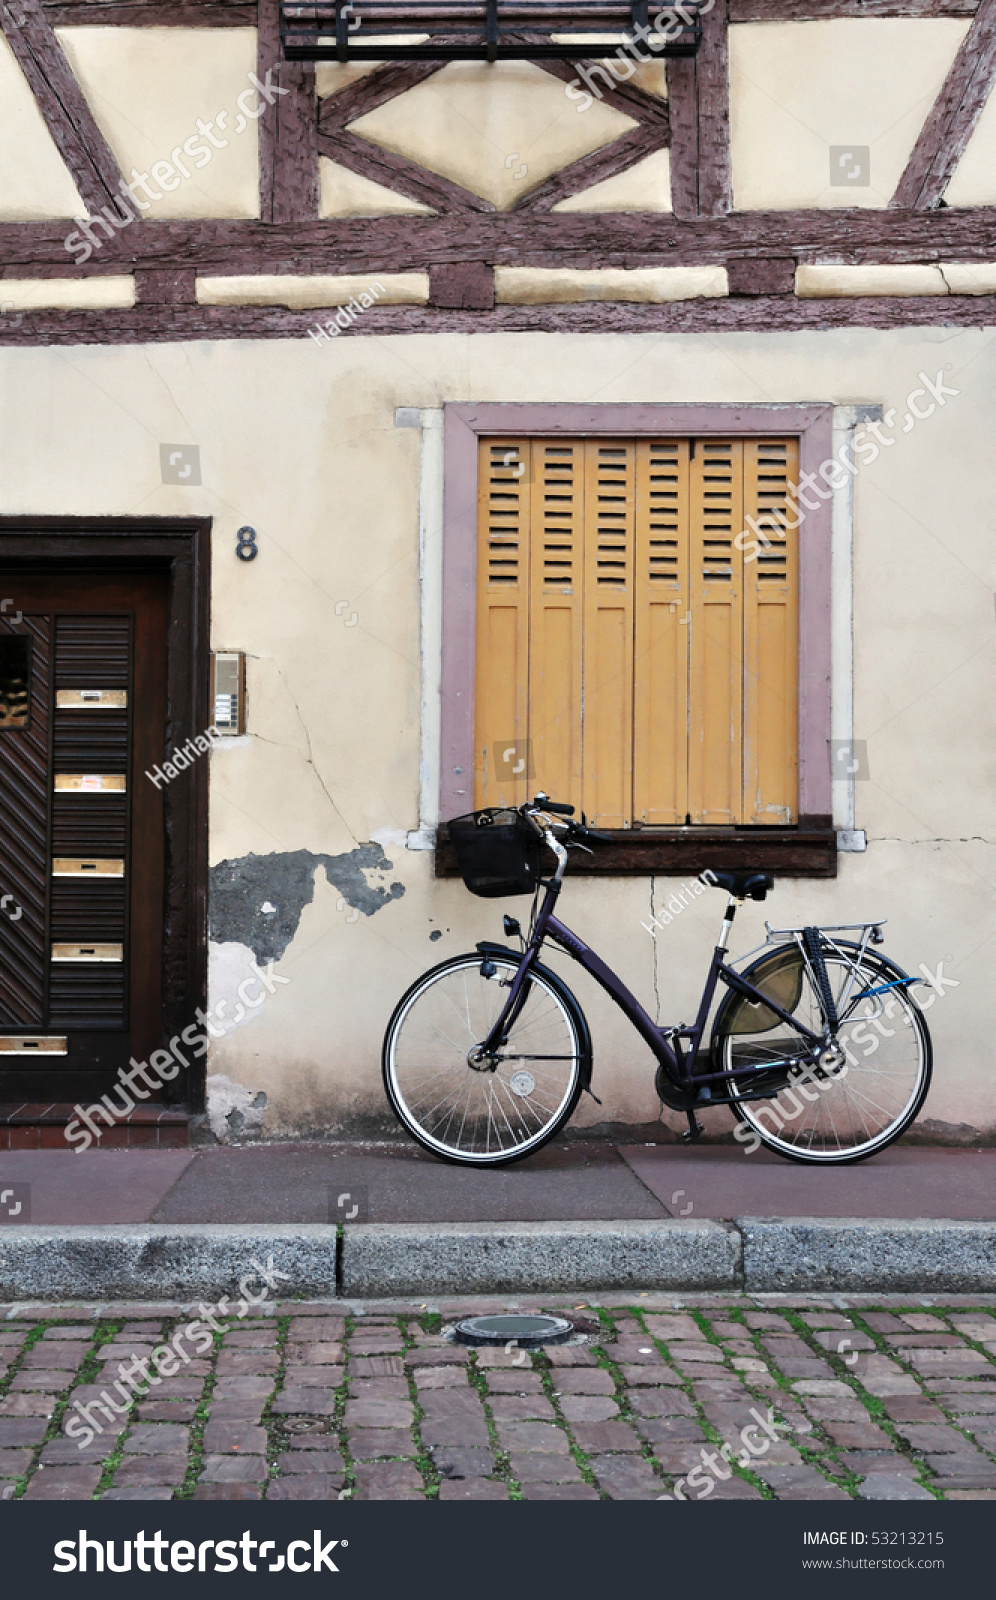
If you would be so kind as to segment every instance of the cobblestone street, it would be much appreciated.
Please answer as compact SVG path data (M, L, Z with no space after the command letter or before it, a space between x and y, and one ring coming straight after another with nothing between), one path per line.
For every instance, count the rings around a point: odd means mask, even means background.
M4 1498L68 1500L327 1500L331 1499L568 1500L675 1498L784 1500L907 1499L996 1500L996 1301L993 1297L849 1298L676 1296L649 1294L570 1303L558 1297L527 1309L569 1310L586 1340L536 1351L467 1348L450 1342L442 1330L457 1316L509 1308L509 1301L376 1304L284 1303L265 1316L217 1316L218 1332L190 1324L215 1308L178 1305L8 1308L0 1325L0 1473Z

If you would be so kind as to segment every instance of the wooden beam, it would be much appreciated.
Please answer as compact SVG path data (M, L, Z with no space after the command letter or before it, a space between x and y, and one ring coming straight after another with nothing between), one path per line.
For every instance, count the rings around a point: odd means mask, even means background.
M256 0L42 0L43 11L53 27L79 25L185 27L233 27L256 26ZM974 16L979 0L730 0L730 19L732 23L818 20L842 17L927 17Z
M626 171L648 156L666 147L669 141L655 125L644 125L632 130L612 143L586 155L568 166L556 172L522 198L514 208L517 213L550 211L561 201L586 190L595 184Z
M255 0L232 3L228 0L155 0L42 0L43 13L53 27L92 25L100 26L197 27L256 27L257 7Z
M38 0L0 0L0 24L33 94L50 133L90 214L120 199L121 171L98 125Z
M491 212L496 208L488 201L448 179L433 173L406 157L373 144L345 130L334 134L318 133L318 154L324 155L364 177L368 177L394 191L428 206L441 214L465 212Z
M996 0L982 0L918 139L890 203L893 207L937 208L996 82Z
M743 212L716 218L681 219L671 214L467 213L429 218L397 217L342 218L281 225L234 219L149 220L119 235L127 249L126 263L138 267L195 267L200 273L408 271L444 262L481 261L503 265L569 266L581 268L724 264L729 258L788 258L801 262L831 260L852 264L951 261L996 261L996 206L935 211L844 209ZM0 223L0 274L15 276L69 276L123 270L119 253L111 265L101 252L94 255L85 273L73 274L64 248L65 222Z
M410 158L377 145L350 130L352 123L437 74L447 63L437 62L388 63L320 101L318 116L318 153L407 197L429 206L441 214L466 211L494 211L494 206L471 191L427 169Z
M730 166L728 37L727 0L718 0L703 20L703 39L696 57L669 60L667 69L671 126L671 160L672 206L676 216L687 218L722 216L732 209Z
M600 302L533 306L496 306L493 310L437 309L430 307L373 307L355 322L347 337L468 333L634 334L799 331L857 327L892 329L915 327L984 328L996 324L996 296L878 297L817 301L785 295L759 298L709 299L644 305ZM24 311L19 319L0 317L0 345L98 345L207 340L307 338L309 328L331 315L331 308L297 311L274 307L214 307L149 301L129 311Z
M275 85L276 96L257 123L259 143L260 213L262 222L280 224L312 220L319 216L318 113L314 62L284 62L280 45L278 0L259 0L258 15L257 75L262 83Z
M979 0L730 0L730 23L820 20L849 17L951 17L974 16Z

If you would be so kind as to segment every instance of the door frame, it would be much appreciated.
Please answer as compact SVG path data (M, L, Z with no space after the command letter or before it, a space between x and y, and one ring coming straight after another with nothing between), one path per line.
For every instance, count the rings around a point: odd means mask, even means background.
M210 722L210 518L159 518L16 516L0 516L0 575L43 565L71 575L74 569L110 576L123 571L167 573L168 583L165 754L203 732ZM207 1003L207 942L209 761L194 761L182 782L164 788L163 1047L194 1020L195 1009ZM163 1087L163 1101L184 1105L193 1113L204 1110L206 1063L203 1057Z

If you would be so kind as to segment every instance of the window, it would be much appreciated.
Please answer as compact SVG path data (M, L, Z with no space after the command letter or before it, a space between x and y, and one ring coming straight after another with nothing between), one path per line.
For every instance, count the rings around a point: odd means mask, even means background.
M29 726L30 698L31 638L27 636L3 634L0 638L0 728L25 728Z
M786 527L787 487L799 479L799 443L796 437L580 437L509 435L478 440L477 612L474 735L474 805L519 803L538 788L581 806L594 824L609 829L681 826L792 826L799 822L799 538Z

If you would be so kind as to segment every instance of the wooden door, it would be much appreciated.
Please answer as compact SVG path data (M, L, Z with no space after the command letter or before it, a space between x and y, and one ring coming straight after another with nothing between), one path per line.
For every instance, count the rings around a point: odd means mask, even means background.
M163 761L166 701L167 581L162 575L9 574L4 579L7 600L0 621L0 894L12 897L0 910L0 1100L65 1101L103 1094L131 1057L144 1062L162 1044L164 888L163 785L148 777Z

